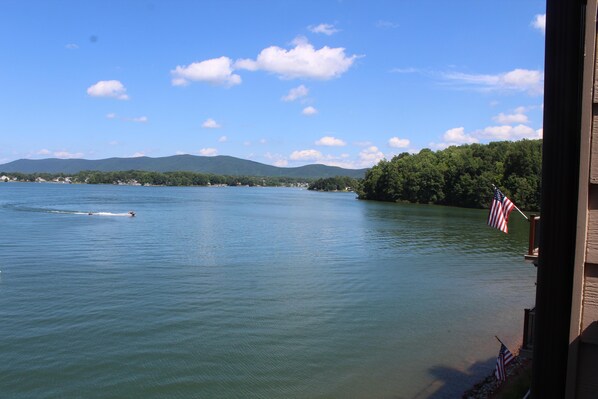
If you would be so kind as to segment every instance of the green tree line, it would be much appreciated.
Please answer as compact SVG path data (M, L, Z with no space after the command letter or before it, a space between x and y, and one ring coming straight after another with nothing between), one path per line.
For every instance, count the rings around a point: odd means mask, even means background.
M100 184L131 184L173 186L196 186L219 185L236 186L240 185L247 186L292 186L309 184L313 179L283 177L230 176L181 171L171 172L155 172L131 170L127 171L102 172L98 171L84 171L74 174L66 174L34 173L30 174L18 173L6 173L11 177L24 182L34 182L38 177L48 181L57 180L64 181L68 178L73 183Z
M358 198L368 200L391 201L405 201L417 203L428 203L477 208L487 208L492 199L492 184L497 185L519 208L536 211L540 208L542 140L522 140L515 142L494 142L487 144L477 144L454 146L435 152L425 149L416 154L402 153L389 160L382 160L368 171L358 190Z
M359 179L356 179L344 176L337 176L334 177L318 179L310 184L309 185L308 190L327 191L354 191L358 189L360 185Z

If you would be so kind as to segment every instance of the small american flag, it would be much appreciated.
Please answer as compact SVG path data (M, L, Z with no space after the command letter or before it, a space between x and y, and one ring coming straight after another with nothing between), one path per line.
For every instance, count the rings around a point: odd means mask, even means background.
M514 356L512 354L505 345L501 343L501 347L497 358L495 374L497 380L504 381L506 380L506 373L505 368L510 362L514 360Z
M492 227L496 228L505 233L509 232L508 231L508 226L507 225L509 216L511 212L516 206L496 187L494 189L494 195L489 214L488 221L488 225Z

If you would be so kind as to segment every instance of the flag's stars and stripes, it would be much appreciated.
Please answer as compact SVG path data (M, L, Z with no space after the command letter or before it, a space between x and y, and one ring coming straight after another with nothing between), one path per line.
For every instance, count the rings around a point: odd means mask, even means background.
M508 231L508 226L507 225L509 216L511 212L515 207L515 206L498 188L494 188L494 197L492 202L488 219L488 225L496 228L505 233L509 232Z
M514 356L512 354L505 345L501 343L501 347L497 359L495 375L497 380L504 381L506 380L506 373L505 368L510 362L514 360Z

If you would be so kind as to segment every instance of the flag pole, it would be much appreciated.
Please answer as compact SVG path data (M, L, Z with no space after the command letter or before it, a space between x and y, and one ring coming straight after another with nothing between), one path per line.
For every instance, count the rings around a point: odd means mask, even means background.
M501 344L507 346L498 338L495 334L495 337Z
M513 204L514 208L518 211L519 211L519 212L525 219L529 221L529 219L517 206Z
M529 221L529 219L515 204L511 202L512 203L514 208L527 220ZM492 185L493 189L496 190L497 190L497 188L493 183Z

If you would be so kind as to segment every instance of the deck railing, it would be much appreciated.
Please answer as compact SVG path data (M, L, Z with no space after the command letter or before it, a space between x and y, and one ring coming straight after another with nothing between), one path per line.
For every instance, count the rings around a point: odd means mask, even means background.
M529 240L528 251L526 255L525 254L525 259L531 261L537 261L539 253L540 216L534 215L530 215L529 220L530 224L529 231Z
M531 353L533 348L534 324L535 324L535 308L531 309L524 309L524 321L523 342L521 348L521 353L526 357L531 357Z

